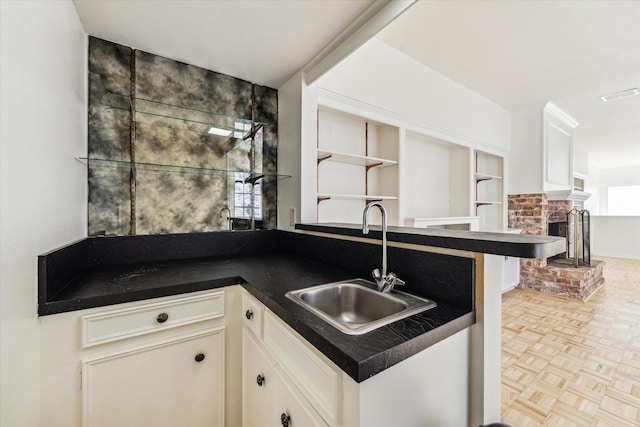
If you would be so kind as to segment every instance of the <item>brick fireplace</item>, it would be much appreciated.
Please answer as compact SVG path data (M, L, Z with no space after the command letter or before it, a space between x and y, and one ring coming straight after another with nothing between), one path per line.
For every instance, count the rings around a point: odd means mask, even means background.
M544 293L576 299L585 300L600 287L604 284L603 272L604 262L592 260L590 265L581 265L576 268L562 256L548 259L520 259L520 279L519 288L536 290ZM573 200L549 200L545 193L534 193L532 194L517 194L508 196L508 224L509 228L521 229L522 234L539 235L553 235L566 236L567 230L566 220L567 214L573 207ZM550 233L550 223L552 232Z

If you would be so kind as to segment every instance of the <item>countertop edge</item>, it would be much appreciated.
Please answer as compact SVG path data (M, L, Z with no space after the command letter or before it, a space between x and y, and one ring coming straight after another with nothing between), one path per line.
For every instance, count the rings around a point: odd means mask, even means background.
M42 316L51 315L94 308L106 307L112 305L177 295L201 291L235 285L242 285L247 282L240 276L229 276L231 277L219 278L205 281L195 282L188 282L167 286L135 291L129 291L121 293L101 296L44 302L38 304L38 316Z
M427 228L421 229L406 227L389 227L387 234L387 241L413 244L505 256L542 259L556 255L565 251L566 239L561 237L524 235L508 233L431 229ZM381 238L380 227L372 226L370 235L363 235L360 225L355 224L329 223L318 223L314 224L295 224L297 230L357 237Z

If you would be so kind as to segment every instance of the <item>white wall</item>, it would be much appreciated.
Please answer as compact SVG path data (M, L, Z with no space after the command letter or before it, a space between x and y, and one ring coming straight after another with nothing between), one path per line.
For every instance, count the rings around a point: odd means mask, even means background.
M593 256L603 256L633 259L640 259L640 216L591 216L591 252Z
M640 259L640 216L608 216L608 187L615 186L623 186L640 185L640 165L617 168L596 169L592 166L589 167L589 174L587 178L585 191L593 194L585 203L585 208L591 211L591 251L594 256L607 256L636 259Z
M543 137L542 133L543 121L543 111L544 105L537 105L532 107L516 111L511 113L511 151L509 156L508 169L507 194L519 194L538 193L542 192L543 176L542 151Z
M294 222L315 222L316 214L316 203L306 205L301 203L302 194L315 194L317 186L317 180L315 166L317 157L316 144L303 144L302 140L312 140L316 139L317 117L315 99L316 95L315 89L305 85L302 73L297 73L278 89L278 107L279 111L278 128L278 174L290 175L292 177L278 181L278 229L293 230L290 220L291 209L295 209L295 217Z
M0 72L1 104L0 109L0 293L0 379L0 425L10 427L35 427L41 424L39 417L40 335L36 310L37 298L37 255L86 235L86 168L73 158L86 152L86 37L71 1L4 1L0 2L1 25Z
M278 173L292 176L278 182L277 204L278 208L278 229L291 229L291 218L295 222L300 222L301 168L300 160L301 156L301 124L302 78L301 74L296 74L278 90L278 150L277 157Z
M590 167L585 191L592 193L594 195L585 204L586 208L591 210L592 214L608 215L608 187L617 186L629 186L640 185L640 165L615 168L610 168L598 169Z
M440 74L375 38L368 42L317 81L315 85L389 111L399 116L405 121L413 122L419 126L444 133L449 136L455 136L456 140L446 139L453 142L491 150L510 150L510 115L505 109L480 95Z

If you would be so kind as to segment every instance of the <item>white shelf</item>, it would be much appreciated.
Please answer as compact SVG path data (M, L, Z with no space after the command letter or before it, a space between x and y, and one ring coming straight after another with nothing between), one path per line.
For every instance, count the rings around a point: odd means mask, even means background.
M475 174L474 172L474 176L477 182L478 181L495 179L502 179L502 177L500 176L493 175L482 173L480 173L476 172Z
M346 194L326 193L318 193L317 196L318 199L341 199L364 200L397 200L397 196L390 196L368 195L350 195Z
M475 203L477 206L482 205L503 205L503 202L495 201L475 201Z
M398 161L367 156L358 155L333 151L318 149L317 154L318 161L324 161L324 160L350 164L364 166L368 166L383 167L397 165Z

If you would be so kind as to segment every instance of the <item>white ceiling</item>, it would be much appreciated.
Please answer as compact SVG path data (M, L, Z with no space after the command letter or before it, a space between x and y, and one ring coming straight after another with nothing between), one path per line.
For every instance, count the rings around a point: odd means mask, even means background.
M86 32L91 35L204 68L275 88L280 87L287 79L300 70L372 4L375 0L194 0L74 0L74 4Z
M640 1L449 1L421 0L411 7L378 35L380 39L445 75L512 111L552 100L580 122L576 132L576 147L589 151L592 162L598 167L613 167L640 163L640 96L605 105L598 100L599 95L640 86ZM363 25L362 13L368 18L387 0L164 0L73 0L86 32L95 36L261 84L277 88L292 75L317 59L336 37L352 34Z
M602 103L598 96L636 87L640 89L640 1L434 1L420 1L381 32L378 38L430 67L512 111L553 101L579 122L575 135L576 147L589 152L590 161L597 167L616 167L624 165L640 165L640 96L611 103Z

